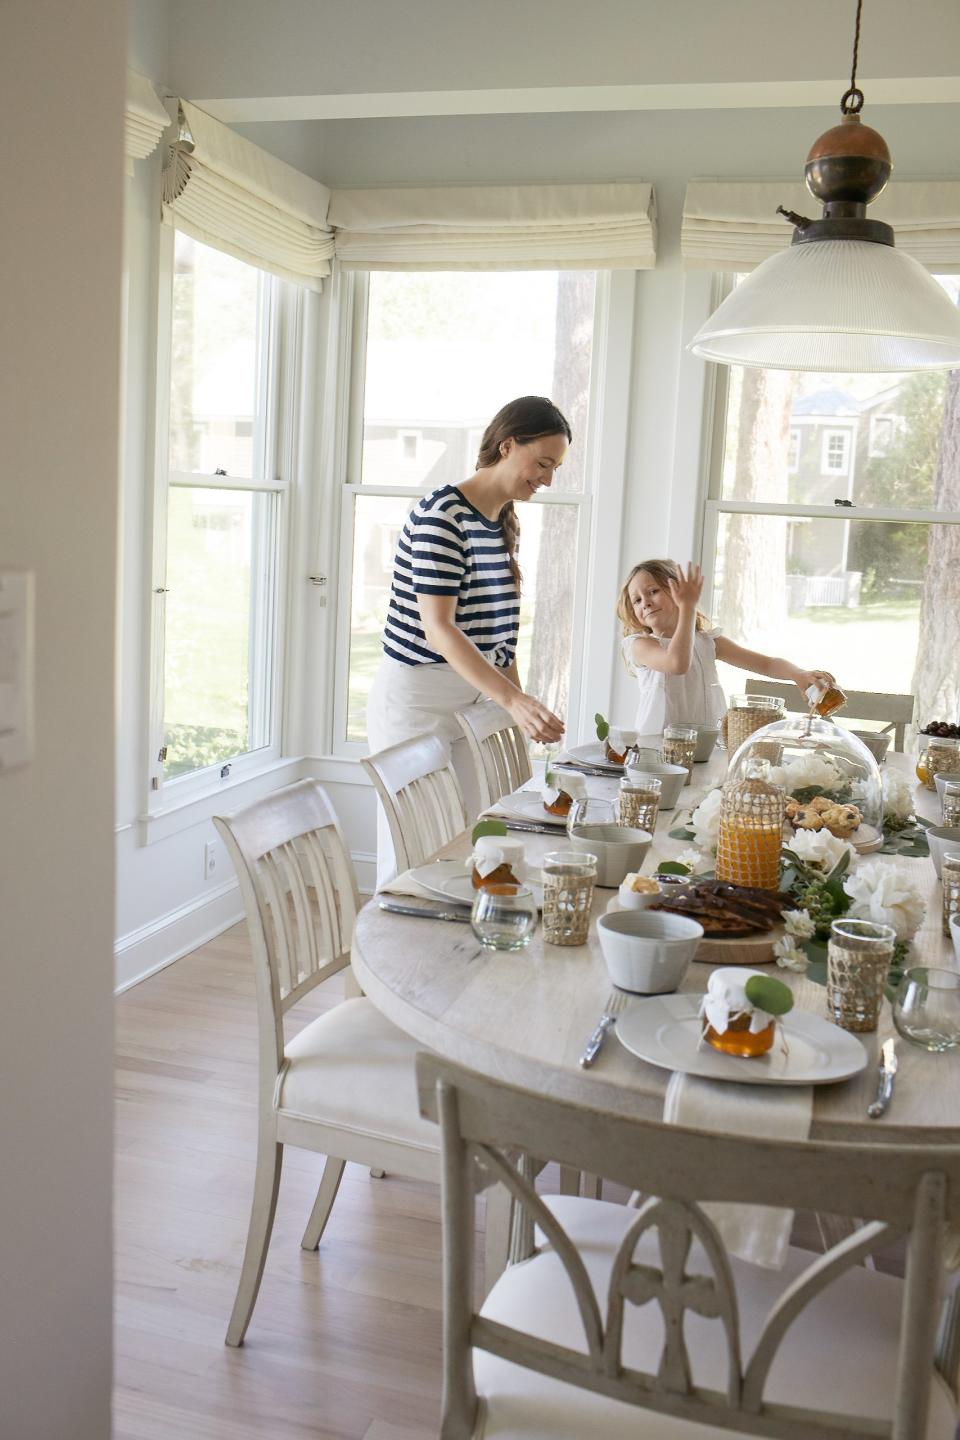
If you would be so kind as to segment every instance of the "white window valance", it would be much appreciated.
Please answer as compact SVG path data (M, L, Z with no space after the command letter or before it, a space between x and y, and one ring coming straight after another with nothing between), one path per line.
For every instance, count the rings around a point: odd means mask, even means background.
M653 268L656 256L656 215L653 188L649 183L612 183L608 184L358 189L333 191L328 217L336 235L336 256L344 268L354 270L404 269L415 270L577 268Z
M682 254L687 267L748 271L791 243L792 226L775 212L779 205L815 219L822 211L802 182L741 182L722 180L697 180L687 184L681 235ZM960 181L918 181L893 179L880 197L870 205L868 215L894 226L897 246L936 273L960 272Z
M127 92L125 114L125 153L127 175L133 175L133 161L148 157L156 148L163 132L170 124L169 116L148 78L128 68L127 77Z
M184 123L180 139L169 145L165 156L163 220L199 240L276 275L314 289L320 289L335 250L327 219L330 192L324 185L290 167L185 100L179 103ZM171 113L178 114L174 100Z

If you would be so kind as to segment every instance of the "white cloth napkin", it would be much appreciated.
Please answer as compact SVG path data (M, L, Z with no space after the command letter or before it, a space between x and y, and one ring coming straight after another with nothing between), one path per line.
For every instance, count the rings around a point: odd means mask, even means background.
M746 1084L727 1084L675 1071L669 1082L664 1104L664 1121L684 1127L738 1135L795 1140L808 1138L812 1115L812 1086L800 1086L779 1088ZM746 1261L771 1269L783 1268L789 1244L794 1212L765 1206L723 1202L706 1204L702 1208L718 1229L729 1252Z
M378 893L429 900L438 904L443 903L443 897L421 885L416 878L415 870L406 870L378 888ZM448 898L447 903L454 905L461 903L452 896ZM449 866L451 875L458 873L455 864ZM464 873L464 868L461 862L460 873Z

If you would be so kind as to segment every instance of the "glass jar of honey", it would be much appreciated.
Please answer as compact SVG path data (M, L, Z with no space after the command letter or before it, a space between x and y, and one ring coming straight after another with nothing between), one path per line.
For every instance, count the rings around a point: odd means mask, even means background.
M721 1033L716 1031L708 1022L704 1022L703 1037L712 1047L722 1052L743 1058L753 1058L768 1052L772 1047L775 1033L776 1021L772 1020L761 1030L754 1032L750 1030L752 1014L744 1013L730 1019L726 1029Z
M779 887L781 853L785 807L785 791L771 781L769 760L750 756L744 761L740 779L729 781L723 786L715 877L736 885L776 891Z
M805 693L810 705L811 713L815 714L824 719L828 718L843 706L846 702L846 696L836 683L812 685L808 687Z

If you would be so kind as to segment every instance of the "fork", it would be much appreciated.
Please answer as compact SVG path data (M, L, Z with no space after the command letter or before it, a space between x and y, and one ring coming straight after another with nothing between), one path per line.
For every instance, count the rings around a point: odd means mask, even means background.
M593 1064L600 1050L607 1031L615 1024L617 1015L622 1012L626 1005L628 997L623 991L615 989L610 992L597 1025L579 1058L580 1067L588 1068Z

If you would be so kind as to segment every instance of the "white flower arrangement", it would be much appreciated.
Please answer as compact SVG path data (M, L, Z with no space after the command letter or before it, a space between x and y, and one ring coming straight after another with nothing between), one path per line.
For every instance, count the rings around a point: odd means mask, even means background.
M808 940L813 938L816 930L815 924L807 910L788 910L782 913L787 936L794 940Z
M889 925L893 928L899 941L908 942L914 935L922 922L925 911L924 893L903 871L890 864L873 861L861 863L846 875L843 882L845 892L851 899L847 917Z
M797 830L791 838L786 848L790 851L807 867L821 872L825 875L830 874L845 855L849 855L851 861L856 857L856 850L848 842L833 836L827 829L819 831Z
M790 935L786 935L775 943L774 950L778 967L783 968L799 973L806 971L809 961L805 952L796 945L795 941Z
M911 785L901 776L890 770L885 770L883 777L883 814L885 819L890 816L900 823L910 820L914 813L913 793Z
M676 863L686 866L692 875L710 868L710 859L697 849L690 846L676 857Z
M698 848L714 855L719 836L721 801L721 789L714 789L709 792L692 813L690 823Z
M787 760L783 766L772 767L769 778L791 795L802 789L816 787L820 793L829 794L844 789L848 782L841 770L829 757L810 752Z

